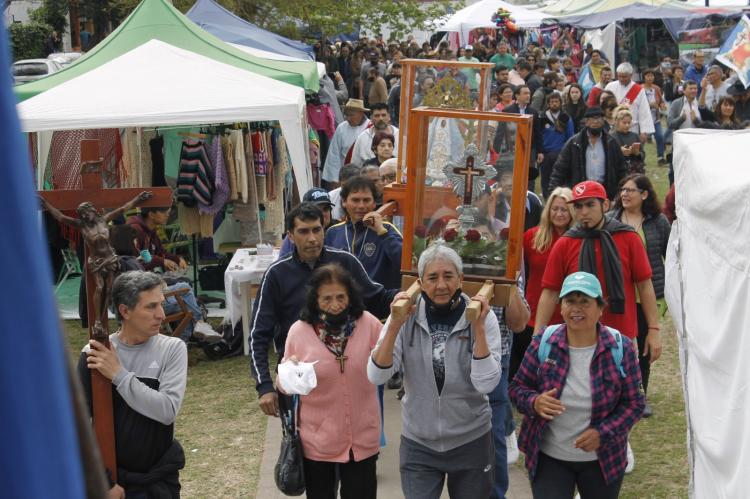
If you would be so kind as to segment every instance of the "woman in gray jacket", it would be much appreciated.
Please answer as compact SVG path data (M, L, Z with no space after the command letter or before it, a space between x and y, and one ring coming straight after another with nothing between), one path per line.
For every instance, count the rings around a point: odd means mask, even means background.
M491 411L487 396L501 379L501 339L497 319L484 298L474 297L482 306L479 318L472 323L467 320L465 310L470 298L461 292L462 277L462 262L457 253L444 245L433 245L422 253L417 267L423 292L406 318L400 321L391 315L385 325L367 366L369 380L376 385L383 384L395 373L402 369L405 394L402 400L403 427L400 450L400 466L402 490L406 499L439 499L447 475L450 498L477 498L490 496L494 477L494 448L491 431ZM398 293L393 301L406 297L405 293Z

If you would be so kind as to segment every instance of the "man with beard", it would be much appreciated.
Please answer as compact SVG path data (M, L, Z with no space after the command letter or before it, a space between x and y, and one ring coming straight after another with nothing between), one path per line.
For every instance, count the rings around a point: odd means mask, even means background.
M587 110L584 116L585 128L565 143L556 160L553 167L548 188L550 192L559 186L571 187L576 184L588 180L593 180L602 184L606 187L607 197L612 200L618 192L619 182L627 174L623 155L619 146L613 138L603 132L604 120L604 113L600 107L592 107Z
M297 319L305 299L306 285L312 273L317 267L335 262L351 273L354 280L360 288L367 310L382 319L390 313L390 304L398 289L387 290L369 278L361 263L348 252L324 246L324 215L318 207L311 203L302 203L290 211L286 217L287 236L294 244L294 251L270 265L262 278L253 307L250 337L251 373L255 380L261 409L268 416L279 416L278 398L269 369L269 345L273 340L279 360L283 357L287 334L291 326Z
M381 132L387 132L395 137L394 150L398 151L398 143L399 129L394 126L390 125L390 117L387 104L382 103L372 105L371 126L362 131L354 143L351 153L351 163L361 167L367 160L376 157L372 149L372 142L376 133Z
M546 110L540 116L543 140L542 151L544 157L540 165L541 186L543 195L546 199L550 193L549 184L551 174L553 166L560 152L565 144L574 134L574 126L573 119L566 113L562 109L562 97L558 92L554 91L547 96L547 101Z

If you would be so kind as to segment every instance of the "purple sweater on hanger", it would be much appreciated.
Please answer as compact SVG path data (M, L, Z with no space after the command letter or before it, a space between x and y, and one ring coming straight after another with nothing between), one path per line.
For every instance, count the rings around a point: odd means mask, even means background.
M230 188L227 170L224 160L221 144L221 138L217 134L213 139L208 149L209 166L214 180L214 191L211 204L207 206L203 206L199 205L199 211L203 214L216 214L223 208L230 196Z

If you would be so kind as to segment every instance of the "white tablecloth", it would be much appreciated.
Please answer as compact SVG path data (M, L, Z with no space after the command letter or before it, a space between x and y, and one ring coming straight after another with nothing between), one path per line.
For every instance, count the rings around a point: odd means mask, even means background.
M272 255L254 255L255 250L247 248L241 248L236 251L224 275L226 299L226 306L230 313L230 319L234 327L242 316L242 308L243 300L250 300L250 296L243 296L242 290L250 286L241 286L241 284L260 284L263 275L268 266L278 258L279 248L274 248Z

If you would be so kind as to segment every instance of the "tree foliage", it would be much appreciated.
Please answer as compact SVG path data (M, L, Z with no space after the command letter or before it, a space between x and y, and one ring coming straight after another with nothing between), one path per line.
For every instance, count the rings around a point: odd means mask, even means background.
M68 0L44 0L41 6L29 12L29 16L31 21L36 23L49 25L54 30L61 34L64 32L68 24Z
M433 22L462 5L462 0L436 0L428 2L416 0L216 0L223 6L240 17L271 31L295 39L310 39L351 32L360 27L372 33L380 33L385 26L389 27L392 37L402 38L416 30L432 31L435 27ZM138 4L140 0L81 0L81 12L96 20L97 14L109 18L115 28ZM193 5L194 0L173 0L173 5L184 13Z
M44 42L53 29L50 25L33 21L26 23L12 23L9 27L10 40L12 47L14 61L25 59L45 58L45 54Z

